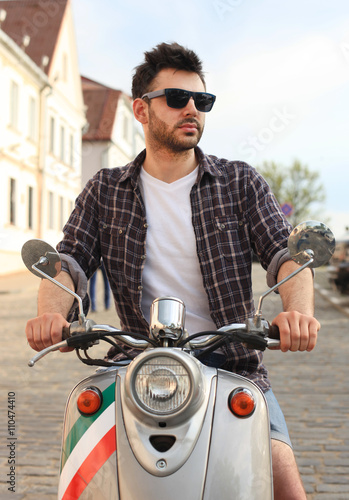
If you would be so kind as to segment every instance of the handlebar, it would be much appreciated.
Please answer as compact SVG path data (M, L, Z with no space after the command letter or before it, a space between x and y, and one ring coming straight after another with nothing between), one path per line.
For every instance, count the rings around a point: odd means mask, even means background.
M269 330L268 335L269 339L280 340L280 334L279 329L277 325L269 325Z
M224 337L225 337L234 342L239 342L246 345L246 347L253 349L262 350L278 347L280 346L280 335L278 327L275 325L271 325L267 322L263 320L258 328L254 323L254 320L250 319L243 324L232 324L222 327L215 332L205 332L211 336L202 340L195 341L194 337L202 336L203 333L196 334L181 342L179 346L189 343L190 348L197 349L204 349L209 347L216 343L219 344L223 344L225 340Z
M253 349L264 350L267 348L274 348L280 345L279 328L274 325L270 325L263 319L258 327L254 324L253 319L251 319L242 324L232 324L222 327L216 331L208 332L201 332L190 336L178 342L177 347L188 347L193 350L205 349L210 347L216 349L227 341L234 342L240 342ZM56 351L63 347L72 347L85 350L98 342L105 337L111 337L133 349L144 350L150 346L159 347L158 342L153 339L145 337L144 335L125 332L109 325L97 325L92 320L87 320L84 326L77 322L72 323L69 327L63 328L62 335L63 340L39 352L27 363L31 368L38 361L48 353Z
M70 331L70 326L68 327L63 327L62 334L62 339L65 340L69 338L71 336Z

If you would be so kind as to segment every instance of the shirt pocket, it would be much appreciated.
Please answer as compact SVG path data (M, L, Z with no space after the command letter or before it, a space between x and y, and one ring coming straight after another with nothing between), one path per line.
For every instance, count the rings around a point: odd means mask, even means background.
M233 214L229 216L216 217L215 221L217 240L217 244L220 252L226 260L238 260L251 253L251 249L249 236L249 232L247 220L243 213Z
M111 276L120 283L127 283L130 288L141 287L141 271L145 257L145 238L147 225L140 219L124 221L114 217L105 217L100 219L99 224L101 251L102 257L107 263Z
M125 257L125 234L127 229L127 225L123 225L116 217L104 217L99 220L99 228L101 251L103 258L110 261L115 266L120 267L123 265Z

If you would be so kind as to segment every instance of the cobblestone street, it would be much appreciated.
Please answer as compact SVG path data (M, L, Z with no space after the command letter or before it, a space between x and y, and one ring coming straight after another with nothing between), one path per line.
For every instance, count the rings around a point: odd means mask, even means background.
M78 361L74 353L64 354L54 353L40 361L34 368L29 368L27 364L33 352L26 343L24 332L26 320L36 315L36 296L39 280L27 272L9 277L0 277L1 320L2 324L0 381L1 397L0 429L1 433L0 460L1 472L0 499L22 500L55 499L57 490L62 422L65 402L72 387L83 377L91 373L91 369ZM317 347L312 353L282 353L278 351L268 351L265 357L275 393L285 414L300 470L307 490L309 500L340 500L349 498L349 393L348 389L349 317L347 311L349 297L337 297L327 285L325 268L316 271L316 281L321 289L316 292L316 313L322 327ZM272 319L280 310L279 297L275 295L265 298L263 311L265 318ZM115 313L111 311L103 312L101 306L103 300L99 297L100 312L89 316L97 322L117 324ZM265 290L264 272L258 267L254 267L254 287L256 296ZM11 451L15 453L15 494L8 490L11 484L7 482L11 472L8 460ZM13 406L14 418L9 422L8 399ZM336 308L330 300L334 294L337 301Z

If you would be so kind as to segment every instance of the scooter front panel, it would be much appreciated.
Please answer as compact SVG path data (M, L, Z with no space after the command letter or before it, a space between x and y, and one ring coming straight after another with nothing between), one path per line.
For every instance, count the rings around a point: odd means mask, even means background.
M86 379L75 387L68 400L64 424L62 448L61 471L58 500L71 500L87 498L109 498L109 492L114 491L112 498L118 499L118 488L116 472L116 441L115 418L115 383L116 369L99 373ZM102 393L103 399L101 408L94 414L89 416L81 415L77 408L77 399L82 390L92 385L98 387Z
M114 452L92 478L89 483L80 496L78 500L94 500L98 499L113 500L119 500L118 483L108 480L112 476L116 476L117 481L116 470L116 455Z
M153 450L153 459L154 465L158 464L158 470L159 474L155 475L146 470L137 459L131 447L123 416L120 389L120 382L118 379L117 388L116 411L117 435L117 463L120 500L140 499L145 500L177 500L181 499L202 500L210 442L212 418L215 403L216 377L210 377L211 385L206 412L196 443L190 454L184 462L180 460L181 464L179 468L173 467L171 472L166 475L167 464L172 462L168 452L160 453ZM176 429L168 430L176 435ZM144 442L139 444L144 447Z
M273 496L270 439L270 431L268 409L264 395L254 383L238 375L218 370L217 393L215 410L213 420L211 445L209 455L204 500L235 498L241 500L272 500ZM228 408L228 401L230 393L238 387L245 388L252 392L256 405L253 414L243 418L235 416Z
M122 423L123 423L129 444L134 455L143 468L149 473L155 476L168 476L180 468L187 461L193 450L200 435L207 409L212 389L215 385L216 369L205 366L187 354L173 349L162 348L160 357L173 356L184 364L188 362L192 373L197 370L197 377L193 377L196 382L192 383L192 393L199 395L190 399L187 405L168 414L152 412L142 409L135 404L126 388L128 375L135 367L130 364L128 368L118 370L117 387L120 391L122 420L117 420L118 432ZM166 452L166 467L159 467L163 452L156 448L153 440L173 438L173 442ZM144 359L152 361L152 353L144 353ZM117 413L117 419L119 414L119 407Z

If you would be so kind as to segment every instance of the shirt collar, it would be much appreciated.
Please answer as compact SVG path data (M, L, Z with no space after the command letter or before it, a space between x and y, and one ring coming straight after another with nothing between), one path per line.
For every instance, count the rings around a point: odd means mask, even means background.
M198 183L206 172L207 173L214 177L223 175L222 171L220 167L218 158L213 156L205 155L199 147L195 147L195 152L198 159L199 165ZM137 185L140 173L141 167L144 162L146 154L146 150L144 148L133 161L126 165L124 172L120 178L120 183L130 178L134 185Z

